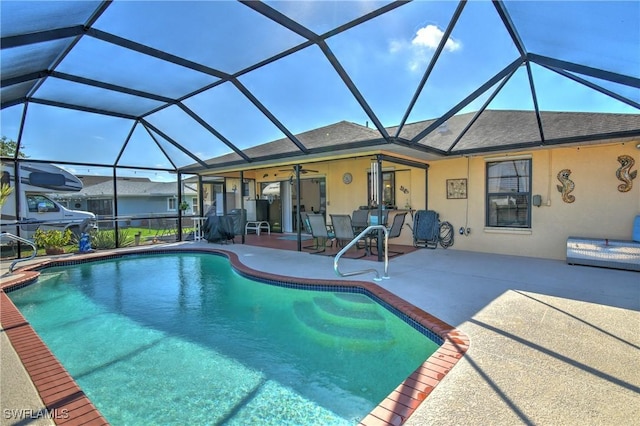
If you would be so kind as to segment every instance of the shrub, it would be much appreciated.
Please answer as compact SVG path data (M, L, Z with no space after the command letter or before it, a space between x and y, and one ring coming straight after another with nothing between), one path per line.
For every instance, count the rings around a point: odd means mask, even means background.
M99 230L91 233L91 244L93 249L112 249L116 248L115 231L113 230ZM125 247L132 246L134 241L133 237L129 235L128 229L119 229L118 234L118 240L120 244L120 247Z
M43 230L39 228L36 231L33 236L35 244L40 248L61 248L70 244L72 239L72 233L68 228L64 231L56 230Z

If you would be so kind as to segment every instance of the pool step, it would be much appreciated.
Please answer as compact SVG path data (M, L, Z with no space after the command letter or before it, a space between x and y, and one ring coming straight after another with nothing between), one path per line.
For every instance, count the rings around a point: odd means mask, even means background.
M376 312L380 309L380 305L370 298L362 294L354 293L335 293L332 298L335 303L341 306L348 308L355 308L362 311L371 311Z
M374 331L385 331L385 326L384 318L375 310L375 306L365 305L363 306L359 303L347 305L343 302L338 302L335 298L323 297L315 297L312 304L315 312L318 316L330 324L341 326L346 322L353 327L367 329Z
M387 331L384 318L373 309L367 306L360 302L351 302L350 307L342 300L338 302L334 296L328 297L317 297L307 302L298 302L294 304L294 312L301 325L318 341L326 345L343 347L351 349L371 349L389 346L394 343L394 337Z

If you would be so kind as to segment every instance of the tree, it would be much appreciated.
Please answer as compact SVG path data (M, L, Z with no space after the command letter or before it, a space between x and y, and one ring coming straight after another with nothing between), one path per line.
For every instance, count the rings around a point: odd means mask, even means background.
M19 147L17 142L11 139L9 139L5 136L0 136L0 156L7 157L13 157L18 149L18 158L28 158L23 152L19 150Z
M19 151L18 143L17 142L7 138L6 136L0 136L0 155L4 157L13 157L18 149L18 158L25 158L27 157L23 152ZM9 182L3 179L0 185L0 206L2 206L10 195L12 191L12 189ZM0 174L2 171L2 167L0 167ZM4 179L4 173L3 176Z
M10 195L12 191L12 188L8 185L4 183L3 182L0 186L0 207L4 204L6 200Z

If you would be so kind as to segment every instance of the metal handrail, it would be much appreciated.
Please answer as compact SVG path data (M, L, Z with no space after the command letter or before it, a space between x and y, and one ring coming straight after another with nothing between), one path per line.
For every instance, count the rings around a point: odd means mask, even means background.
M37 248L34 242L7 232L1 232L0 237L6 237L15 241L24 243L30 246L34 250L30 257L17 259L12 262L9 267L9 273L13 273L14 268L17 263L30 260L36 257L37 253Z
M373 272L376 274L375 281L380 281L383 279L389 279L388 272L388 229L383 225L370 225L359 234L341 250L337 254L334 259L334 270L339 277L346 277ZM380 229L384 231L384 276L380 277L378 270L372 268L364 270L347 272L346 273L340 272L338 264L341 256L367 234L373 229Z

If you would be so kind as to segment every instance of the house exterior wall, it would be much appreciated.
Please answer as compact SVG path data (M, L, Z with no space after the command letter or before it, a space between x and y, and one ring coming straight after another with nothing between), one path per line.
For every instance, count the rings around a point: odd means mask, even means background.
M370 169L371 160L364 158L335 161L331 165L330 172L327 177L327 185L328 213L345 213L350 214L361 206L367 204L368 173ZM425 209L427 195L425 191L426 186L425 169L413 168L389 162L382 162L382 170L395 170L395 197L398 210L389 211L388 225L392 223L394 215L400 212L407 212L405 223L400 236L391 242L395 244L413 245L412 229L413 225L413 218L406 208L408 203L412 209ZM342 175L347 172L351 173L353 177L351 184L345 185L342 180ZM406 188L407 193L402 192L400 188Z
M620 183L616 176L616 170L621 166L617 159L622 154L630 155L637 163L631 170L637 170L640 163L640 151L635 147L638 141L630 143L552 149L512 153L513 156L531 155L532 193L542 195L542 207L532 207L530 229L505 229L489 228L485 226L486 161L507 156L501 155L478 156L431 162L429 173L429 208L438 212L441 219L452 223L456 232L454 249L558 259L566 258L566 239L570 236L631 240L633 219L640 213L640 179L635 179L630 192L620 192L617 188ZM556 175L563 169L571 169L570 179L575 183L574 203L564 203L556 186L560 184ZM446 199L446 179L448 179L468 177L468 199ZM457 232L460 227L468 227L472 230L468 236L461 235Z
M118 199L118 215L123 216L136 215L141 216L162 214L165 215L170 214L177 215L177 210L168 211L168 200L169 196L158 196L154 197L144 196L142 197L123 197Z
M615 175L621 164L616 159L622 154L631 156L636 162L631 170L638 170L640 163L640 151L636 147L640 141L554 148L438 160L429 162L427 189L424 170L383 161L383 169L392 168L396 171L395 191L398 210L389 212L389 225L395 213L404 211L408 202L413 210L429 209L439 212L440 220L450 222L455 229L454 244L449 250L464 250L557 259L566 258L566 241L569 236L604 238L630 240L634 219L640 212L640 178L636 178L629 192L618 192L618 185L622 183ZM531 206L531 229L493 228L485 226L486 206L486 162L520 158L531 158L532 195L541 195L542 203L540 207ZM306 174L305 177L325 176L327 184L327 221L330 214L351 214L354 209L366 204L368 179L371 160L367 158L350 158L312 164L304 168L318 170L318 174ZM571 169L570 178L575 184L573 204L564 202L557 187L560 183L556 175L563 169ZM447 199L446 180L468 178L467 199ZM290 173L279 171L287 167L260 170L256 177L258 181L288 180ZM401 236L392 243L411 245L413 241L413 218L409 211ZM347 171L354 177L350 184L343 183L342 177ZM471 229L469 235L460 235L458 231L461 227ZM260 179L264 173L270 174L266 179ZM408 190L406 194L400 188Z
M314 163L303 168L315 170L319 173L304 174L304 178L325 177L327 202L326 209L328 222L331 214L350 214L359 207L367 204L368 173L370 169L371 160L366 158L350 158L346 159L334 160L324 163ZM396 173L395 184L396 204L403 212L408 202L415 209L424 209L426 197L425 190L425 170L408 167L388 162L383 162L383 169L393 169ZM281 172L288 167L278 167L270 169L263 169L255 175L258 183L288 180L291 173ZM394 244L412 245L412 230L406 226L402 230L401 236L393 241ZM346 172L351 173L353 179L350 184L345 184L341 178ZM405 225L413 225L411 215L407 214ZM389 224L390 224L396 211L392 211L389 216ZM404 188L408 191L406 194L399 189ZM265 174L269 175L263 178Z

